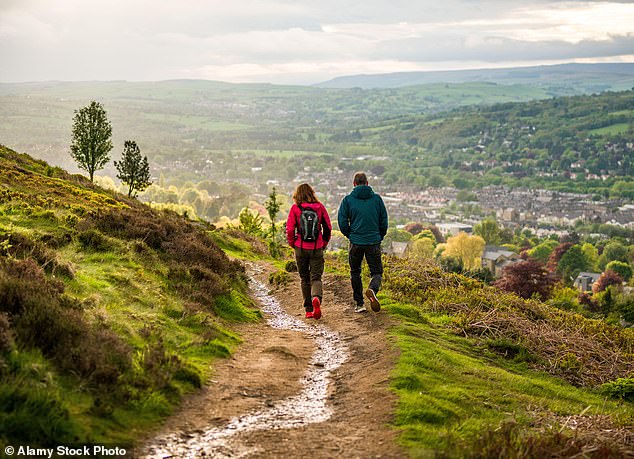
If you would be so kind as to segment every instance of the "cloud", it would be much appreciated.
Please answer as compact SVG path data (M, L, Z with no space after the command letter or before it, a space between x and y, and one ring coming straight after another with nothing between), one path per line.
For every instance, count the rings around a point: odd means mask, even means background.
M623 59L633 53L634 4L627 1L581 1L534 0L517 2L505 0L319 0L239 0L231 2L223 0L58 0L1 0L0 5L0 81L61 79L66 80L101 79L155 80L189 76L243 81L255 77L276 81L313 82L346 72L355 73L456 67L462 60L466 67L486 63L497 66L519 61L537 63L560 59Z
M432 38L418 38L386 42L378 46L372 57L382 60L388 56L401 60L413 62L436 62L465 60L486 62L559 60L595 57L599 58L632 54L634 47L634 35L612 37L606 40L585 40L575 43L560 40L556 41L523 41L502 37L472 36L454 35L439 35Z

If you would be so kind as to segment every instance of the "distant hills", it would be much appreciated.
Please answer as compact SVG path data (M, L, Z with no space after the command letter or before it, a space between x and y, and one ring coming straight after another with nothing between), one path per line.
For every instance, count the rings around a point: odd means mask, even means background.
M401 72L370 75L355 75L336 78L314 85L323 88L360 88L364 89L383 88L398 88L408 86L443 83L489 82L508 85L517 84L523 84L557 88L561 88L567 86L581 93L592 93L610 90L622 90L631 89L634 85L634 63L581 64L572 63L548 66L518 67L513 68L442 71Z

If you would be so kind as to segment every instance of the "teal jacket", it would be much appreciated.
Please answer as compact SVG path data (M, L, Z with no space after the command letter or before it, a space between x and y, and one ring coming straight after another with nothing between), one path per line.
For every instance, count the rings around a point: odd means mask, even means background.
M388 227L388 218L386 209L382 198L367 185L358 185L341 202L338 213L338 224L341 232L345 236L355 245L374 245L380 243L386 234Z

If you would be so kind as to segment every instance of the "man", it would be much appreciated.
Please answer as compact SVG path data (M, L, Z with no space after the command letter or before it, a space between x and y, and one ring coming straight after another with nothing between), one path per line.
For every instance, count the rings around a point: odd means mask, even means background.
M376 296L381 286L383 270L381 256L381 242L386 234L388 226L388 216L383 200L368 184L367 174L358 171L353 178L354 190L342 200L338 213L338 222L341 232L350 240L349 259L353 297L356 304L354 312L365 312L364 300L361 273L361 268L364 256L369 267L371 278L369 288L364 292L373 311L378 312L380 308L380 304Z

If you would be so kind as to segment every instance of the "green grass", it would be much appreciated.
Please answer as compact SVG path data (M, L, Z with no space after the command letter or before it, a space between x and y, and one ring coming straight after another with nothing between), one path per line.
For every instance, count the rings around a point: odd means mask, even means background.
M631 123L618 123L608 126L607 126L589 131L589 134L594 135L613 135L627 133L631 127Z
M236 122L217 120L211 119L207 116L183 115L152 113L143 113L143 117L148 120L158 122L167 126L185 126L189 128L196 129L205 130L213 132L222 131L240 131L250 129L254 127L247 124Z
M557 415L594 414L610 414L616 419L634 419L634 405L621 404L607 400L596 392L575 387L560 379L528 368L526 363L505 359L487 348L483 343L456 335L446 326L452 318L444 314L421 312L420 308L393 301L383 292L379 297L385 310L402 321L390 331L401 354L392 375L392 387L399 399L394 425L401 431L400 440L413 457L435 457L439 454L446 454L451 457L461 457L484 432L497 429L504 421L513 420L528 429L536 413L553 413Z
M321 156L330 157L334 155L332 153L315 151L299 150L295 150L253 149L247 149L243 150L232 150L232 152L243 155L258 157L265 157L269 156L284 159L288 159L299 156Z

